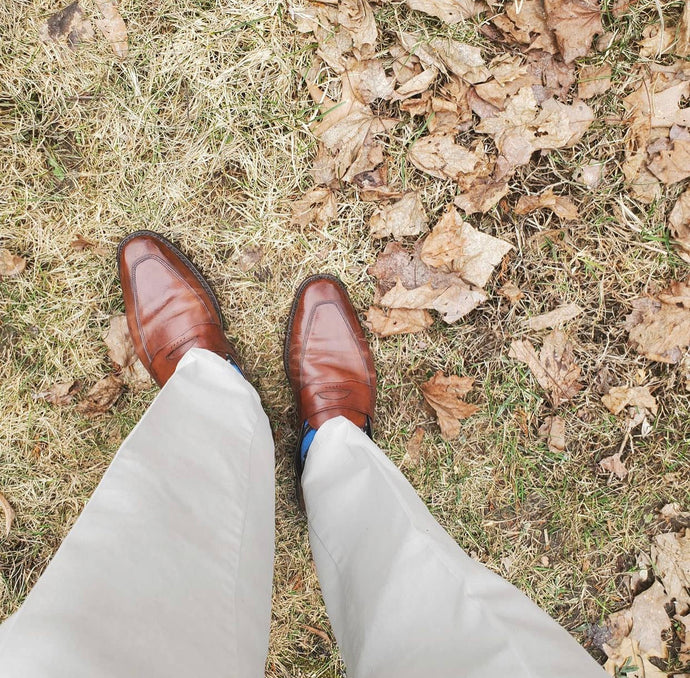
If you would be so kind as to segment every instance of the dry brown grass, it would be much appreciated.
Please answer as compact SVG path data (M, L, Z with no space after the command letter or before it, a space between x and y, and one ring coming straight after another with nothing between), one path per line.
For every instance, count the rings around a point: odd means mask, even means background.
M213 283L238 346L273 422L277 446L277 550L269 676L336 676L344 673L335 646L307 630L308 625L330 632L308 548L305 523L295 507L290 452L295 441L292 404L280 361L283 326L295 286L307 274L325 270L343 277L359 310L370 304L373 288L366 271L381 246L368 238L365 222L372 207L343 192L337 220L326 228L298 230L289 225L290 201L310 185L307 173L314 144L307 127L315 112L298 77L310 60L310 47L292 30L285 5L262 0L253 3L176 0L122 2L130 33L130 57L120 64L103 42L71 50L39 44L35 27L61 3L5 2L0 9L1 156L0 245L26 256L30 265L22 276L0 281L0 489L16 509L17 519L9 538L0 542L0 618L18 608L95 487L120 442L155 396L155 390L122 396L112 415L92 423L71 408L57 409L33 397L54 383L77 378L89 385L110 371L102 338L110 313L123 310L113 257L118 240L142 226L163 232L190 254ZM626 196L620 169L624 128L604 120L621 114L620 95L637 57L634 42L656 15L656 3L641 0L627 19L618 22L611 55L618 85L596 105L598 120L578 147L543 158L514 178L510 200L550 184L580 202L584 223L564 228L546 213L520 217L498 210L472 222L517 247L493 285L513 280L527 295L515 309L497 295L463 322L450 327L438 322L423 335L372 341L381 382L376 439L403 469L435 515L464 548L512 581L586 642L589 628L629 599L621 577L647 542L655 508L669 500L690 504L688 404L676 369L647 362L628 351L622 322L631 300L651 285L688 273L669 245L664 221L677 190L647 209ZM535 433L550 409L532 378L506 354L510 339L526 334L520 319L574 300L587 310L572 325L587 388L564 412L569 440L567 454L553 455ZM629 456L630 478L624 484L599 473L596 462L620 447L624 426L604 410L592 382L604 366L614 384L645 383L655 387L661 411L648 438L633 436ZM473 400L481 407L454 444L444 442L417 388L436 368L477 378ZM404 173L406 184L420 188L431 214L438 216L454 189L404 166L404 150L416 129L404 122L390 146L391 173ZM395 4L378 7L379 26L481 41L472 23L452 30ZM573 181L574 168L593 158L608 162L610 173L599 191L587 191ZM413 469L404 461L405 443L418 424L426 428L423 464ZM239 265L242 252L260 245L266 254L258 266L245 273ZM78 233L97 242L103 251L74 252L69 245ZM682 4L667 3L672 14Z

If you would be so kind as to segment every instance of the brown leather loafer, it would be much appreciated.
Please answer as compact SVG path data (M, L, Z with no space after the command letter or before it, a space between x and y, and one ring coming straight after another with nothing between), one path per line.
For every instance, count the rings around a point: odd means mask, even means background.
M297 291L288 322L284 356L285 369L296 399L300 427L305 424L316 430L326 421L337 416L344 416L370 434L374 414L376 391L376 377L372 354L357 316L342 282L333 276L317 275L306 279ZM299 479L303 470L299 441L296 456L296 470Z
M194 347L210 350L237 363L235 351L224 335L220 308L215 296L199 271L175 246L162 236L154 232L143 230L130 234L118 246L118 266L128 325L137 355L158 385L163 386L173 373L179 361L188 350Z

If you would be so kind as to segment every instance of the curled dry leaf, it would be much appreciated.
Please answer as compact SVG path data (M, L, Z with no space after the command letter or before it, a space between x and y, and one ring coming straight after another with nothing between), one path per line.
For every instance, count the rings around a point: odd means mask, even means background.
M396 89L392 98L394 101L399 100L401 101L428 91L440 73L437 68L432 66L407 80Z
M506 3L504 13L498 15L492 19L494 25L502 32L502 39L526 46L530 50L540 50L553 54L558 51L555 35L547 23L547 19L543 0L524 0L520 2L516 0Z
M43 399L52 404L58 406L64 406L70 404L76 395L81 389L81 383L75 379L74 381L55 384L48 390L44 392L38 393L34 396L37 399Z
M566 448L565 435L565 421L559 416L547 416L539 431L540 436L547 438L547 445L550 452L555 453L560 453L564 452Z
M651 360L674 364L681 361L687 348L690 344L690 278L684 282L677 281L672 283L669 288L655 297L648 296L633 301L633 312L626 318L625 327L629 332L629 343L642 355Z
M472 388L474 380L468 377L459 377L455 375L446 376L439 370L430 380L422 384L421 388L424 398L431 406L435 410L440 428L442 437L447 440L452 440L460 434L460 420L469 417L480 409L474 405L466 403L463 399Z
M480 48L446 38L437 38L422 41L416 35L402 32L399 35L401 45L410 53L418 57L422 65L426 68L434 67L443 72L454 74L469 84L486 81L490 75L483 58Z
M109 327L103 338L108 348L108 356L117 370L121 369L128 366L136 360L136 352L128 328L126 316L123 314L118 314L110 317L109 322Z
M550 209L560 218L566 221L575 221L579 219L579 211L570 198L563 196L556 196L551 188L538 195L525 195L520 198L514 210L518 215L526 214L541 208L546 208Z
M114 0L95 0L103 18L95 21L96 25L108 41L114 53L121 58L125 58L128 53L128 44L127 27L119 11L117 2Z
M680 139L670 142L667 147L663 148L652 155L648 165L650 172L664 184L672 184L683 180L690 177L690 140Z
M120 378L110 375L99 380L89 391L84 398L77 406L77 410L88 418L94 418L108 411L118 400L124 389L124 384Z
M423 439L425 434L425 429L421 426L417 426L414 432L406 444L406 450L405 461L408 461L410 466L415 467L419 464L421 456L421 451Z
M410 190L400 200L389 205L379 208L372 216L369 222L371 234L374 238L380 238L391 236L399 240L408 236L418 235L427 229L427 216L418 192Z
M671 234L675 242L678 254L685 262L690 263L690 189L687 189L677 200L669 216L669 223Z
M419 139L410 147L407 157L415 167L437 178L454 180L465 190L469 189L479 179L488 176L492 170L492 165L481 144L477 144L474 149L470 149L454 142L454 134L444 133L428 135Z
M375 302L389 308L424 309L434 309L443 314L444 321L448 323L454 322L471 311L487 298L483 290L475 289L465 283L457 273L446 273L427 266L420 258L421 243L416 244L413 254L396 242L390 242L369 271L378 281Z
M78 251L90 250L96 247L96 243L86 238L80 234L77 234L76 238L70 242L70 246L73 250Z
M509 351L509 357L519 360L527 365L541 387L547 392L549 399L554 407L570 400L583 388L580 378L581 368L575 364L572 344L567 335L558 330L554 330L545 338L541 351L537 354L531 342L527 340L517 340L512 342Z
M479 287L484 287L493 273L494 269L512 247L509 243L489 235L482 233L463 221L455 209L450 209L442 217L424 241L421 251L421 259L425 264L439 269L458 273L463 280Z
M565 62L569 63L589 52L595 35L604 33L601 18L601 10L598 0L543 0L547 18L547 25L554 32L559 49Z
M524 294L520 288L512 282L509 281L502 286L498 291L500 295L506 298L512 305L517 304L520 300L524 298Z
M394 93L395 79L387 75L382 63L377 59L358 60L354 59L346 67L345 75L349 80L350 86L355 96L365 104L369 104L378 99L390 99Z
M302 227L306 227L309 223L314 223L318 226L322 227L327 225L335 219L337 215L337 202L335 192L328 188L318 187L309 191L301 198L293 202L292 207L292 224Z
M263 259L264 251L262 247L251 247L242 251L238 258L238 265L241 271L245 273L252 269L255 266Z
M599 465L601 469L617 476L620 480L624 480L628 474L628 470L621 459L622 453L618 452L613 455L604 458L599 461Z
M602 397L602 402L609 411L615 415L619 414L628 407L633 407L643 410L648 410L651 414L656 415L658 410L657 402L647 386L638 386L636 387L612 387L607 394Z
M95 37L92 25L82 9L77 0L48 18L39 28L38 34L42 42L46 43L50 42L65 43L74 49L79 43L93 41Z
M433 318L429 312L422 309L392 308L387 311L372 305L367 312L366 319L364 325L374 334L381 337L419 332L429 328L433 323Z
M621 670L625 670L625 678L668 678L668 674L660 669L650 661L650 656L640 650L639 643L631 638L627 637L615 649L604 643L604 648L609 658L604 666L605 670L612 676L621 675Z
M611 86L611 79L612 71L611 66L607 64L597 66L583 66L580 70L578 76L578 98L585 100L605 93Z
M26 267L26 261L21 257L13 254L8 250L4 248L0 248L0 276L5 276L9 277L18 275L24 271Z
M528 319L526 323L529 328L537 331L549 328L556 328L576 317L584 311L576 303L563 304L552 311Z
M505 110L493 117L484 119L477 125L476 131L493 136L500 155L497 165L497 178L507 175L517 167L528 163L535 151L570 147L579 141L591 124L594 118L593 110L583 102L576 99L572 105L563 104L555 99L547 99L540 108L531 87L524 87L506 102Z
M501 199L508 193L509 189L508 181L504 180L494 181L491 178L475 181L471 187L463 193L459 194L454 200L454 204L460 208L468 215L479 212L486 213L498 204Z
M480 13L485 7L482 3L471 0L407 0L407 4L411 9L420 11L439 18L449 24L455 24L474 16Z
M104 341L108 348L108 356L114 365L120 379L133 391L146 390L153 385L150 375L138 358L130 335L125 314L111 316L108 330L104 336Z
M357 99L352 91L347 76L342 77L342 99L337 105L330 101L321 101L323 116L313 129L315 135L321 140L324 149L318 159L325 167L320 169L321 175L328 168L330 176L350 183L359 174L373 170L384 161L382 146L375 139L397 125L397 120L375 116L370 107ZM327 181L319 180L319 183L330 183L330 177Z
M5 523L5 537L9 536L11 530L12 524L16 515L12 507L9 502L4 495L0 492L0 506L3 510Z
M349 33L353 46L361 56L372 56L378 36L378 31L372 8L367 0L341 0L337 7L337 22Z

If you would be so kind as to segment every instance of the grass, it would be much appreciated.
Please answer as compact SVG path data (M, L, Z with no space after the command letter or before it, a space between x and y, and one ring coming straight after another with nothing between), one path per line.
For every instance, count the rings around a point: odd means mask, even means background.
M79 378L87 387L110 371L102 338L111 314L123 311L114 262L116 244L127 233L146 226L173 238L207 274L221 300L232 335L273 422L277 447L277 552L268 676L343 676L337 647L306 627L330 631L308 547L305 521L296 509L292 482L293 406L280 361L284 324L296 285L308 274L328 270L344 278L360 311L369 305L374 289L366 270L384 244L369 239L365 221L372 208L347 190L339 196L338 220L322 229L290 227L290 202L311 185L308 172L315 145L307 127L316 114L298 76L312 60L309 44L292 29L285 4L263 0L254 3L163 0L155 5L138 0L122 4L130 35L130 58L119 63L101 41L74 51L37 42L36 26L61 4L31 2L3 4L0 70L0 170L6 179L0 204L0 245L28 258L25 274L0 281L0 487L18 513L10 537L0 542L0 619L15 611L62 541L120 444L157 392L125 393L109 417L86 421L71 407L58 409L33 396L55 383ZM565 227L543 211L522 217L498 209L471 221L483 230L511 241L516 247L490 285L495 289L512 279L527 295L515 308L497 294L464 321L449 327L439 321L424 334L372 341L380 382L376 439L408 477L440 522L468 552L517 585L600 656L589 641L592 627L630 600L624 577L639 550L647 549L656 509L669 500L690 504L687 470L690 429L687 400L679 369L645 362L627 348L623 321L632 300L647 289L689 272L670 247L665 221L678 189L648 207L627 196L620 171L624 131L620 98L639 59L635 45L644 26L657 20L656 3L640 0L626 17L615 22L613 47L606 58L614 64L616 86L595 103L597 121L577 148L552 153L520 171L512 181L509 202L550 185L580 203L584 223ZM525 368L506 357L513 337L540 338L524 329L522 319L574 300L586 310L571 325L587 389L559 412L566 420L568 444L565 454L551 454L536 432L551 408ZM598 470L597 461L620 448L625 424L605 411L593 383L603 368L612 384L644 383L653 387L661 410L647 439L634 434L627 449L628 481L612 480ZM439 369L476 378L472 399L481 408L452 443L444 442L417 386ZM406 148L419 130L404 119L389 145L390 171L421 190L431 217L437 217L453 195L452 183L429 179L404 163ZM452 35L497 51L471 23L451 29L393 2L375 9L386 40L399 28L425 36ZM593 160L607 162L607 180L594 192L573 181L574 168ZM413 468L405 458L405 444L417 426L425 427L422 463ZM245 273L240 266L242 252L261 246L264 260ZM69 243L79 234L98 243L98 250L74 251ZM669 3L668 24L680 11L681 3Z

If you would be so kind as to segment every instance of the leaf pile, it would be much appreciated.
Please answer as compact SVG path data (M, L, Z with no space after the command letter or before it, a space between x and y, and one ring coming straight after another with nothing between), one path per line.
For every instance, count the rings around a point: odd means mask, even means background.
M635 595L630 608L609 615L606 624L610 638L603 647L609 658L605 668L613 675L625 675L631 678L664 678L668 674L658 666L664 666L669 657L669 646L673 647L674 660L679 666L690 665L690 531L687 527L690 523L690 513L681 513L677 504L668 504L661 510L661 516L667 523L684 525L679 531L662 533L656 536L649 555L642 553L638 558L638 572L633 575L630 585ZM621 673L625 666L629 669L625 674Z

